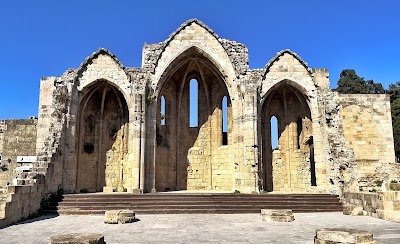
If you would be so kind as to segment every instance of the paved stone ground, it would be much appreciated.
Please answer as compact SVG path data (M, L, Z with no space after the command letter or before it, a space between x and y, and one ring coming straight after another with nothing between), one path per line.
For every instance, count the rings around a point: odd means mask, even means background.
M295 221L288 223L272 223L262 222L260 214L248 214L210 215L204 214L182 215L137 215L139 221L133 223L116 225L104 225L102 216L47 216L23 222L0 230L0 243L48 243L50 236L75 232L87 232L104 233L106 244L123 243L312 243L316 229L327 227L343 227L360 229L372 232L378 243L391 243L396 244L400 243L400 224L364 216L347 216L340 213L294 213Z

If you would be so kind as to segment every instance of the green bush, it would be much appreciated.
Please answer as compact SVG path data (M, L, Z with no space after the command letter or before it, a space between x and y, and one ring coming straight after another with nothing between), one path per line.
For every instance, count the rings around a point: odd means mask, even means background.
M381 187L383 183L383 181L381 180L376 180L374 183L377 185L375 186Z

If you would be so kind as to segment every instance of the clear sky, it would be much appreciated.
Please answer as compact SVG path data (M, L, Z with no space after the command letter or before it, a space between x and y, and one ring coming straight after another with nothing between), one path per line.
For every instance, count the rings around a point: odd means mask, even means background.
M199 1L181 0L139 1L65 0L31 1L9 0L1 2L0 11L0 47L3 55L0 61L0 78L1 88L0 119L13 118L26 118L33 114L37 116L40 78L44 76L60 76L67 68L77 68L86 57L101 47L107 48L116 55L125 66L140 67L143 43L154 43L163 41L184 22L188 19L197 18L214 30L220 37L244 43L249 48L250 68L262 68L278 51L288 48L299 54L312 68L329 68L331 87L335 87L341 70L348 68L355 69L360 76L383 83L385 89L389 84L400 80L400 1L394 0L330 0L300 1L264 0L254 1L250 0L236 1L203 0Z

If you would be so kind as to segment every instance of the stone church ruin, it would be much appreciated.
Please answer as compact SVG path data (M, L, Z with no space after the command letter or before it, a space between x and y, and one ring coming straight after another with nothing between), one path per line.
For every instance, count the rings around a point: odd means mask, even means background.
M399 170L395 162L389 97L385 95L344 95L331 91L328 70L323 68L312 68L295 53L290 50L281 50L261 69L250 69L247 47L240 43L222 38L200 21L193 19L184 23L163 42L143 45L142 67L125 67L113 53L102 48L90 55L78 68L67 70L62 76L41 78L38 120L35 128L37 135L32 141L36 146L36 159L25 186L8 186L8 191L20 197L2 205L3 217L7 217L8 208L18 212L20 217L38 207L43 194L62 188L65 193L93 192L121 192L140 193L184 190L253 193L269 192L342 194L346 192L357 192L370 190L377 180L399 179ZM23 210L18 210L12 203L30 198L31 205ZM278 146L272 149L271 130L278 130ZM271 128L271 118L277 118L277 128ZM197 98L190 95L191 85L197 91ZM197 112L191 109L190 103L197 103ZM191 118L198 118L192 125Z

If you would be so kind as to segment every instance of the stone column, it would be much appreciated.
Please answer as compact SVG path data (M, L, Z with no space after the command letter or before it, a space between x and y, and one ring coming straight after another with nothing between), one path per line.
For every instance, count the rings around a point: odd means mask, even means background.
M258 104L256 87L251 84L246 84L246 86L241 90L245 92L243 103L242 113L242 124L241 124L243 135L243 154L244 158L243 162L238 162L240 163L239 168L240 186L237 185L238 182L236 178L236 189L240 189L244 192L248 193L253 192L258 192L259 190L258 161L259 157L258 152L258 138L257 131L258 119L257 104Z
M144 184L144 174L143 155L144 151L143 144L145 140L145 129L144 125L145 119L144 115L143 94L135 94L133 98L133 104L131 107L129 122L130 123L129 132L129 141L132 141L129 145L129 154L128 159L132 167L132 175L131 190L133 191L138 190L143 190Z
M149 101L146 97L146 131L145 135L146 139L145 144L145 170L146 168L145 175L145 187L146 191L156 192L155 180L156 178L155 174L156 174L155 170L156 154L155 156L156 150L156 125L157 101Z

